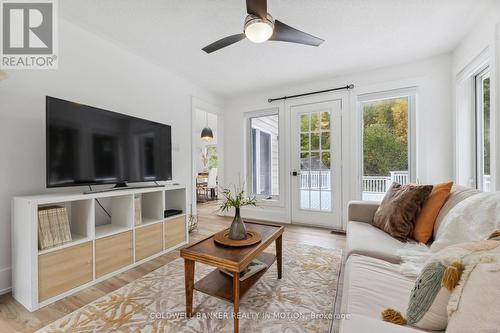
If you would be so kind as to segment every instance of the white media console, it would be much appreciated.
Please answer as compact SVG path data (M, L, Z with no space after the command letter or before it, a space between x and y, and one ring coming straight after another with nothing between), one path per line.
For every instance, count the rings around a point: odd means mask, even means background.
M15 197L12 203L12 296L31 312L94 284L188 243L188 232L186 212L187 193L184 185L167 185L164 187L127 189L118 191L86 194L49 194ZM41 206L66 206L73 241L56 247L44 250L38 250L38 210ZM135 225L135 206L137 197L140 197L142 225ZM182 210L183 214L164 218L164 212L168 209Z

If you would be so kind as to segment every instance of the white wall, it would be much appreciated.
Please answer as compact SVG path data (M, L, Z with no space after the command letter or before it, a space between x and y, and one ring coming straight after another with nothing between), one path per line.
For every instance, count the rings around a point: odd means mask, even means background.
M454 127L453 131L455 148L454 161L454 171L458 182L466 186L470 185L469 180L474 177L474 128L467 128L467 122L474 122L474 105L473 96L464 98L464 95L472 94L472 82L466 82L465 86L457 84L457 77L467 75L467 71L474 70L473 65L481 54L486 55L491 71L491 79L490 105L491 119L492 179L496 183L493 189L500 189L500 146L499 142L500 138L500 93L499 89L500 75L500 2L496 2L492 8L465 37L452 53L452 102L454 122Z
M452 149L451 96L451 60L448 54L413 63L399 65L356 74L340 76L324 81L284 87L232 97L226 100L225 123L226 132L225 153L232 157L225 160L225 184L236 183L244 177L244 121L243 116L245 112L269 108L268 98L331 88L352 83L356 88L348 93L348 102L342 110L343 135L343 168L346 173L342 176L346 193L344 204L350 199L360 198L360 159L359 148L360 119L356 95L408 87L417 87L416 127L417 131L416 147L417 161L416 178L423 183L435 183L451 179L453 175ZM272 219L283 222L290 222L290 200L283 191L288 191L290 180L289 163L281 163L286 182L280 187L287 197L282 207L250 208L242 211L248 217ZM288 117L286 105L278 101L275 106L280 107L280 116ZM288 129L284 125L280 137L289 142L291 137ZM285 158L290 159L288 153Z
M173 180L190 185L191 141L191 96L195 96L210 103L222 105L223 100L187 81L180 76L148 62L144 59L121 48L60 18L59 32L60 36L59 70L49 70L8 71L9 78L0 82L0 150L2 154L0 161L0 292L10 288L10 201L13 196L45 192L45 95L57 97L152 120L172 125L173 145Z

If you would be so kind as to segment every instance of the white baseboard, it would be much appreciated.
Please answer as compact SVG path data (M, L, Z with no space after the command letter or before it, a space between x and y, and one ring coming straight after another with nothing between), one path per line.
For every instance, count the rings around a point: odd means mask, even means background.
M0 269L0 295L2 295L11 291L11 267L7 267L7 268Z

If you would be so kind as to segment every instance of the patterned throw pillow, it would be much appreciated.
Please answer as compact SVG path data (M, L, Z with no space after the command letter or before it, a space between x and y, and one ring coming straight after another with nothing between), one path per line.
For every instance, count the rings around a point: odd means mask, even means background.
M426 330L443 330L447 328L451 299L458 298L455 290L461 290L466 283L467 276L472 268L478 263L489 257L494 253L500 254L500 237L500 233L496 232L491 235L488 240L458 244L448 247L437 253L431 258L418 277L411 292L405 319L400 312L393 309L387 309L382 312L382 320L389 322L402 325L408 324ZM457 321L465 317L459 315Z
M416 217L425 201L433 189L433 185L402 185L393 183L383 199L374 216L373 225L381 229L400 241L405 241L413 236L414 226Z

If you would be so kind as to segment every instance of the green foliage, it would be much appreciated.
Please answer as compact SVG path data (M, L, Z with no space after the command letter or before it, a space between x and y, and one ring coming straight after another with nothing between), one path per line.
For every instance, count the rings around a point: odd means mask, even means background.
M212 168L216 168L218 167L218 163L217 146L213 145L215 146L208 146L207 149L207 153L208 161L207 166L208 164L208 170L211 170Z
M363 139L364 167L364 175L371 176L385 176L389 175L390 171L408 170L408 103L406 98L400 98L370 103L365 105L363 109L364 128Z
M239 208L245 206L256 206L257 201L255 197L245 197L244 184L239 186L234 185L233 190L234 188L234 195L230 188L221 188L220 191L224 199L220 205L220 210L224 212L224 211L228 211L232 208Z
M407 146L405 142L396 136L392 131L388 131L384 125L380 124L373 124L364 129L364 163L365 175L370 176L383 176L388 175L390 171L403 170L407 170L408 164Z

